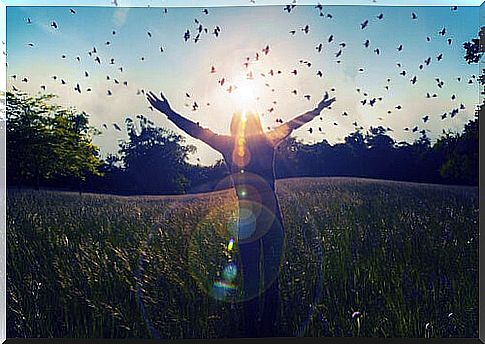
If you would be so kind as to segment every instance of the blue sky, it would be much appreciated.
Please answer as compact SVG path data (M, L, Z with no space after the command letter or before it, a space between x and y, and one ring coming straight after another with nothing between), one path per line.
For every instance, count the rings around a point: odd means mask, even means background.
M298 6L290 13L283 11L283 6L209 7L209 15L203 14L201 8L168 8L167 14L154 5L163 3L170 7L174 2L151 1L151 8L73 7L77 13L71 14L68 7L7 7L8 84L36 95L44 84L48 92L59 94L59 103L89 112L91 124L101 128L104 133L94 139L104 154L117 150L117 140L125 138L124 134L113 129L112 122L123 126L124 118L143 113L159 125L182 133L160 113L150 111L144 97L137 94L137 90L163 91L176 111L219 133L227 133L232 113L243 108L260 112L265 126L274 126L276 117L287 120L314 107L325 90L336 89L332 93L337 99L331 110L323 110L322 115L293 134L306 142L317 142L326 139L331 143L340 141L354 129L353 121L366 128L379 125L395 130L389 134L397 140L412 142L420 134L404 131L403 127L427 129L431 138L435 138L443 129L460 130L473 115L474 106L479 102L479 87L471 75L479 75L478 65L466 65L462 43L476 37L479 30L479 7L462 7L453 12L449 6L438 7L360 6L325 6L323 12L332 14L332 18L322 17L314 6ZM186 142L198 145L198 152L191 159L198 157L206 165L221 157L205 145L188 137ZM188 28L193 34L197 26L196 17L210 33L202 34L199 42L184 42L183 35ZM250 88L254 99L250 99L237 92L230 94L225 90L229 84ZM441 120L442 114L460 106L466 106L456 117ZM360 101L374 98L383 97L372 107ZM270 69L281 70L281 74L273 77L266 75ZM222 28L218 38L211 34L216 25ZM52 79L53 74L65 80L66 86ZM109 5L110 1L91 1L93 5ZM256 80L249 81L244 78L251 70ZM79 94L73 90L78 82L84 92ZM200 105L198 111L192 111L193 100ZM249 68L243 66L246 57L251 57ZM223 88L217 82L224 77L227 81ZM436 77L444 82L442 89L437 86ZM369 19L369 25L363 30L360 24ZM369 38L370 48L365 48L362 43ZM268 56L260 50L270 45ZM430 120L424 124L421 118L429 114ZM444 26L448 32L443 36L438 33ZM427 67L423 62L429 56L432 62ZM94 61L94 56L101 57L101 66ZM320 53L315 49L321 42L324 47ZM97 55L88 56L94 46L97 51ZM436 98L426 98L426 93L437 94ZM309 24L308 35L300 29ZM418 79L414 86L410 81L415 75ZM136 3L119 0L119 5ZM312 62L309 68L299 60ZM58 29L51 28L52 21L56 21ZM418 14L416 21L411 18L412 12ZM217 73L209 73L212 66L216 67ZM322 79L315 74L320 70L323 74ZM443 60L437 61L438 54L443 54ZM299 72L296 76L290 73L295 69ZM29 83L20 82L26 76ZM17 81L8 76L18 75ZM255 61L256 51L261 59ZM396 48L402 44L403 48L400 52ZM335 39L328 43L330 34ZM343 55L335 57L340 49ZM303 97L311 94L310 101ZM272 106L275 112L267 113ZM108 130L101 127L106 122ZM376 18L382 12L383 19ZM405 69L406 76L399 75ZM108 88L113 95L107 96ZM297 96L291 93L296 88Z

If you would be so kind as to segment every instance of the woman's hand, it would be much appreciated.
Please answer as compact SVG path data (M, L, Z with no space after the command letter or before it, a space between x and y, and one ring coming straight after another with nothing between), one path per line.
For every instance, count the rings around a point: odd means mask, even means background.
M336 100L335 97L334 97L330 99L329 98L328 92L326 92L323 99L320 102L317 107L318 112L322 111L323 109L328 107Z
M173 112L167 100L163 94L163 93L160 94L162 99L159 99L154 93L150 91L147 95L147 99L154 108L167 115L167 116L171 113Z

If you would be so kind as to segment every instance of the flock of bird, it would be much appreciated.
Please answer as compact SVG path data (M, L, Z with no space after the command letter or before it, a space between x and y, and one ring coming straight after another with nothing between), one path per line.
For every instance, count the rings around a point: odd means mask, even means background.
M241 62L241 66L246 73L246 80L264 79L264 85L275 93L275 89L271 84L270 79L278 75L286 74L296 76L300 75L297 67L287 71L276 68L269 68L266 73L256 73L251 68L252 64L263 59L272 52L271 45L267 44L251 56L246 56ZM206 35L212 35L216 39L223 33L222 26L208 27L203 24L203 20L194 18L194 27L186 29L181 38L181 44L192 42L196 44ZM230 82L230 78L219 73L217 66L211 65L207 73L217 75L217 85L229 93L235 92L238 88L238 84ZM116 65L120 75L124 70L123 66L117 65L115 57L102 57L94 46L87 54L97 65L105 64ZM373 107L379 102L383 102L385 96L379 95L372 95L368 92L356 87L356 92L363 97L360 101L362 107L366 106ZM418 64L418 70L424 70L434 61L439 62L443 60L445 54L441 52L435 56L429 56ZM403 68L401 63L396 63L400 77L408 77L411 85L419 83L419 78ZM327 51L326 46L336 42L336 37L331 33L326 40L316 44L315 49L319 55L323 51ZM438 117L442 120L455 117L460 111L465 110L465 104L460 104L448 112L442 114ZM335 53L336 63L341 63L347 46L347 42L339 42ZM200 103L187 92L185 106L195 111L200 110ZM79 94L95 91L90 87L82 87L83 82L77 81L72 84L73 90ZM121 87L129 87L128 81L107 74L106 79ZM292 30L288 33L293 36L300 32L304 35L308 35L312 28L308 24ZM323 12L324 6L319 4L315 6L319 16L330 20L335 16L328 12ZM429 130L425 128L420 129L420 124L413 127L403 128L404 131L419 132L424 135ZM276 113L277 100L273 100L263 115ZM371 19L364 19L357 28L364 31L372 24ZM313 64L309 59L300 59L299 63L301 67L311 69ZM295 0L290 4L282 9L290 15L297 6ZM63 85L69 84L62 76L54 74L51 78ZM25 76L11 75L12 80L18 80L22 83L28 83L29 79ZM386 111L388 115L395 111L399 111L403 109L402 105L398 104ZM63 30L54 19L50 24L53 30ZM370 38L362 42L363 50L371 47ZM436 77L436 84L439 89L445 87L444 81ZM444 27L436 33L441 37L446 37L447 29ZM431 115L426 114L421 118L424 125L430 121ZM315 70L315 77L324 78L323 70ZM385 19L384 13L378 13L375 17L379 22ZM391 77L383 87L388 92L391 87ZM438 94L427 92L425 98L437 98ZM210 13L209 9L201 9L201 15L207 17ZM416 13L410 12L410 20L417 21L418 17ZM466 83L471 84L477 81L477 77L473 75ZM376 46L372 51L377 55L381 55L381 49ZM105 94L110 97L114 95L113 89L107 89ZM290 94L297 96L301 93L296 89L291 89ZM145 95L144 89L136 89L136 95ZM30 17L25 20L26 25L32 25L34 21ZM400 43L396 48L397 53L406 48ZM308 94L302 94L302 99L311 100L312 96ZM121 127L116 123L112 123L113 129L121 131ZM366 73L365 67L357 67L358 73ZM146 30L146 39L152 39L153 34ZM364 129L355 120L352 124L359 129ZM447 41L448 45L453 45L453 39L448 36ZM70 8L69 12L72 16L77 14L75 9ZM161 45L159 51L162 55L167 48ZM84 78L88 79L91 73L84 70ZM35 42L27 42L27 47L35 47ZM46 85L42 84L39 88L43 91L47 91ZM276 118L275 123L283 123L282 118ZM112 44L110 39L103 42L107 46ZM453 94L450 101L457 101L457 96ZM75 57L77 62L81 62L81 54ZM12 90L19 91L18 86L12 85ZM110 35L117 36L116 30L112 30ZM350 113L343 111L342 116L347 117ZM161 13L168 14L168 9L164 8ZM60 59L66 59L67 55L61 54ZM450 9L455 12L459 8L455 6ZM314 129L310 127L308 131L313 134ZM113 5L118 6L117 1L113 0ZM458 77L456 81L461 82L462 77ZM141 56L140 61L145 61L145 57ZM205 102L205 106L210 106L210 102ZM319 132L323 132L322 127L318 127ZM103 128L108 128L107 124L103 124ZM432 39L428 35L427 42ZM393 131L392 127L385 130ZM377 118L383 122L383 117ZM331 92L337 91L332 87ZM338 122L332 124L337 126ZM153 111L152 107L148 108Z

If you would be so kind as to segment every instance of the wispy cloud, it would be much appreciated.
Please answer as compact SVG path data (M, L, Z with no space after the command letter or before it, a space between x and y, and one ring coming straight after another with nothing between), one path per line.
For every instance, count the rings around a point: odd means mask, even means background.
M126 7L122 8L117 8L114 13L113 16L112 20L113 24L117 26L118 27L122 27L125 23L127 19L128 15L130 9Z

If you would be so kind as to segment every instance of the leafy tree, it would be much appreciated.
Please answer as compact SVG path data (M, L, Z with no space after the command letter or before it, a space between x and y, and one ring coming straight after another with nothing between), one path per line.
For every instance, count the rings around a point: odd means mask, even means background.
M38 188L41 181L55 179L61 177L72 177L81 181L91 174L97 175L102 174L98 169L101 165L98 155L99 149L91 141L97 131L88 125L88 115L84 112L78 112L73 108L66 109L51 103L55 95L43 95L32 97L24 93L7 92L7 142L6 146L7 154L7 182L15 184L32 183Z
M142 115L136 115L139 120L138 127L130 117L125 120L128 134L128 139L120 143L120 148L119 152L126 175L132 184L131 190L143 193L184 193L188 187L190 182L186 176L188 154L195 152L196 147L192 145L182 145L184 141L183 137L163 128L156 127L147 118Z

